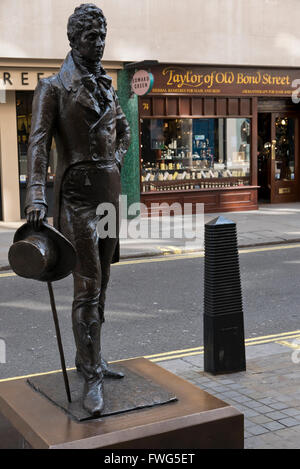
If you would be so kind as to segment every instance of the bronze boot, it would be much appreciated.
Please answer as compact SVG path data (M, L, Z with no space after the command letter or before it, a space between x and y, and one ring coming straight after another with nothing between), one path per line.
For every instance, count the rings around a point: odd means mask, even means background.
M105 359L100 356L101 367L104 378L105 377L116 379L121 379L124 377L123 373L119 371L115 371L110 368L109 365ZM77 370L77 372L81 372L81 367L78 358L78 354L76 353L75 361L75 365Z
M108 364L107 361L100 357L101 362L101 366L104 377L106 377L116 379L120 379L124 377L124 375L122 372L118 372L111 369ZM104 296L103 292L100 297L100 300L98 305L98 309L99 317L101 325L105 322L104 311L105 294ZM78 367L76 361L76 359L75 361L77 369L78 371Z
M102 358L101 359L101 366L104 377L107 377L115 379L120 379L124 377L124 375L122 372L118 372L111 369L106 361Z
M93 378L86 381L84 385L83 398L83 407L88 413L94 417L99 417L104 407L103 390L103 377L99 378Z
M73 328L74 336L77 348L76 359L76 364L79 370L81 371L85 381L83 392L83 407L91 416L99 416L104 407L103 392L103 375L101 367L100 341L101 327L99 320L91 319L87 322L82 320L79 315L73 315Z

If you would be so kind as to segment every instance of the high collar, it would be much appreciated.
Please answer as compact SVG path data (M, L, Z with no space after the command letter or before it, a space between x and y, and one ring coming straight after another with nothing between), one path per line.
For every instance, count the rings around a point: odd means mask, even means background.
M73 58L71 50L65 59L59 72L59 76L65 88L69 91L76 91L82 83L82 78L87 75L84 75L81 71L76 65ZM105 69L101 68L102 73L97 79L101 80L101 83L108 89L112 86L112 78L106 74Z
M94 62L90 62L88 61L81 55L80 54L78 50L74 48L71 52L73 60L75 64L75 65L80 71L83 75L88 76L86 75L92 76L96 78L98 78L105 73L105 72L102 67L101 62L100 60Z

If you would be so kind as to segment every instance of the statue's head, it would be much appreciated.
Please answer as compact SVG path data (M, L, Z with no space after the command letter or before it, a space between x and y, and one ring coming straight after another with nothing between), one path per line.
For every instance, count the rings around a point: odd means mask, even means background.
M82 57L89 61L97 61L102 58L104 50L107 27L107 23L102 10L95 5L90 3L82 4L74 10L74 12L70 17L68 21L67 32L71 48L77 50Z

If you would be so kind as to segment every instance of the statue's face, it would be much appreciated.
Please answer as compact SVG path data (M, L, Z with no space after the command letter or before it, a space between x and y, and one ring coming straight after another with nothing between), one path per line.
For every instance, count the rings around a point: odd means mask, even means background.
M106 30L104 25L100 25L95 19L87 29L82 32L80 37L77 40L75 46L81 56L88 60L92 61L96 61L101 60L104 51L106 34Z

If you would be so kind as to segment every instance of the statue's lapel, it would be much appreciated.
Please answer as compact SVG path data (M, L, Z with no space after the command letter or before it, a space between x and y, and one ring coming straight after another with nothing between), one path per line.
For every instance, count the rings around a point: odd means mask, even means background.
M87 87L83 84L82 80L82 76L80 72L76 66L73 59L71 52L69 52L63 64L59 73L59 77L63 84L66 89L73 92L75 101L93 113L96 113L99 120L102 113L99 105L97 101Z
M97 101L92 94L85 86L81 84L77 90L75 96L75 100L83 106L94 112L98 115L98 118L101 114L101 110L99 105Z

